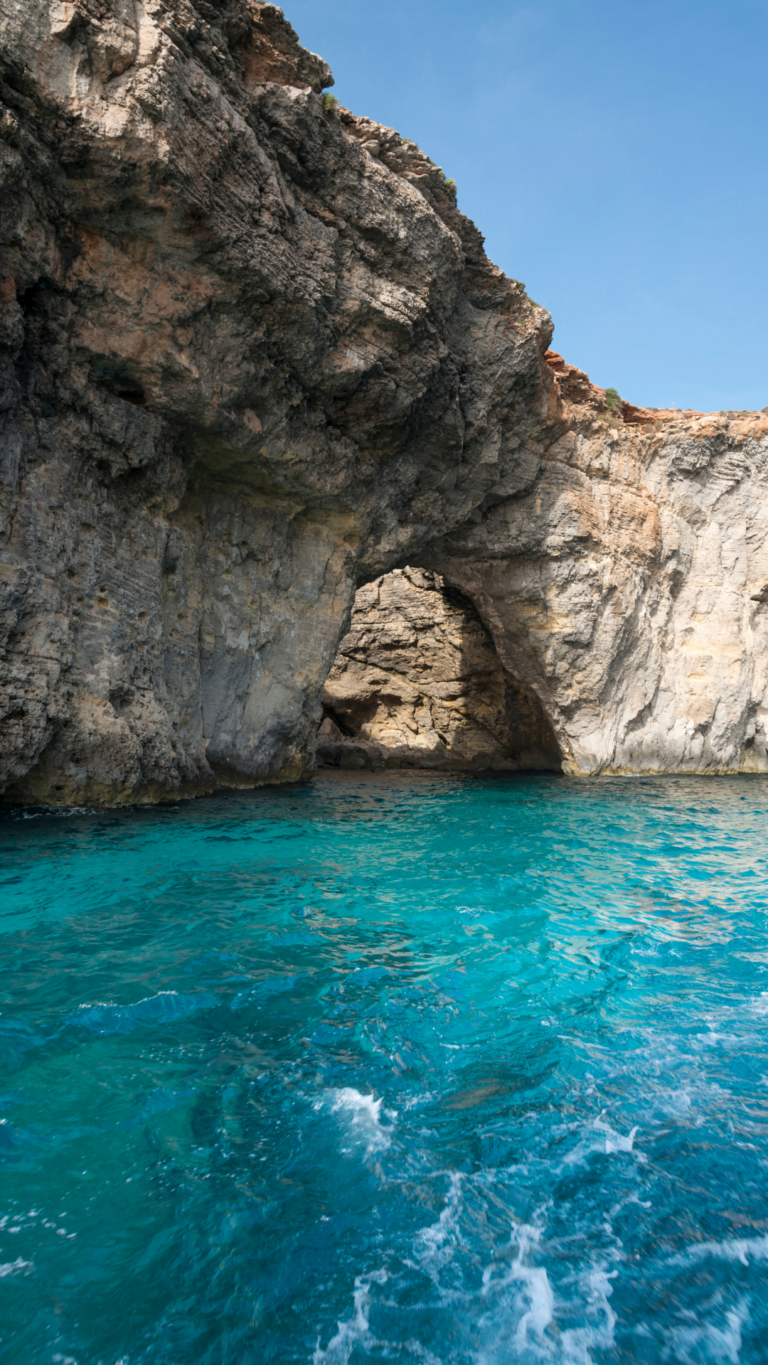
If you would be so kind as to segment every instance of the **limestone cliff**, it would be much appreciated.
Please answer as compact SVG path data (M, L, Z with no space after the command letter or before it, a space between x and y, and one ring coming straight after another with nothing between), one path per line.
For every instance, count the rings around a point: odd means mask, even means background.
M443 573L471 597L491 632L504 666L536 691L560 745L565 769L571 772L766 771L768 764L768 415L761 413L692 413L643 411L626 404L612 411L586 377L549 353L556 389L550 396L552 437L534 480L521 496L488 506L424 552L421 561Z
M763 467L768 446L765 416L646 414L626 404L609 410L600 391L550 352L551 319L485 258L480 233L457 209L454 189L413 143L323 99L332 76L322 60L305 51L275 5L225 0L0 0L0 787L7 800L122 803L310 774L323 685L347 625L355 588L399 565L420 565L459 588L474 604L519 695L538 697L569 771L765 768L764 599L768 600Z
M7 799L120 802L310 773L321 687L346 624L355 580L376 574L462 521L485 497L507 496L526 484L532 465L520 445L537 431L543 392L540 358L551 330L548 315L485 259L478 231L457 211L454 190L413 144L323 102L331 72L305 50L275 5L201 0L0 0L2 399L2 493L0 530L2 782Z

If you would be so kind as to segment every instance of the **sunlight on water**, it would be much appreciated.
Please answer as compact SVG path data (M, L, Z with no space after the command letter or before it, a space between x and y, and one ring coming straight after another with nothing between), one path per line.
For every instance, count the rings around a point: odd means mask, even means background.
M768 985L766 780L759 777L573 780L553 777L460 778L332 773L312 785L120 813L10 811L0 822L0 1361L25 1365L286 1365L351 1365L388 1360L439 1365L765 1364L768 1335Z

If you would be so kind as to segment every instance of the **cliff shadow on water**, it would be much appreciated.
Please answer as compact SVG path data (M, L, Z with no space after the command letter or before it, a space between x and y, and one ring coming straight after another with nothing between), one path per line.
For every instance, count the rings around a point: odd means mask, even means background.
M318 732L318 765L351 768L411 767L471 771L561 770L561 752L538 697L531 687L511 675L501 663L490 634L469 598L439 574L408 566L378 578L357 591L348 634L343 639L322 693L324 716Z

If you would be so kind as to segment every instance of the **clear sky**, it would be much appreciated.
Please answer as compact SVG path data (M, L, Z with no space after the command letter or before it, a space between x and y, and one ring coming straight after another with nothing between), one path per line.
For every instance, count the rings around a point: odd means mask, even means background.
M489 256L552 313L556 328L553 346L603 387L612 386L636 404L703 409L763 408L768 401L768 0L492 0L476 5L457 0L285 0L284 10L303 42L330 62L341 102L412 137L457 182L459 207L484 231Z

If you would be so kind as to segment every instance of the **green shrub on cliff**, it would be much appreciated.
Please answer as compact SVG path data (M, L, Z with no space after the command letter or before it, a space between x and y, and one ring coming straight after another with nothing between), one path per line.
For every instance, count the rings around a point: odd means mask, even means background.
M605 402L607 407L612 411L616 411L620 408L621 402L620 396L617 390L613 387L605 389Z
M327 113L331 112L335 109L339 102L335 96L327 92L323 93L323 110Z

